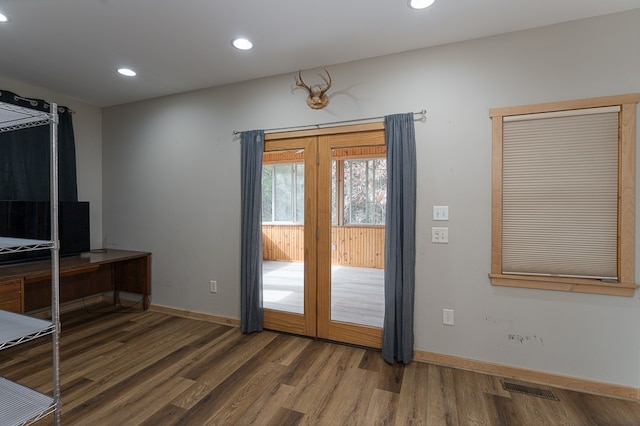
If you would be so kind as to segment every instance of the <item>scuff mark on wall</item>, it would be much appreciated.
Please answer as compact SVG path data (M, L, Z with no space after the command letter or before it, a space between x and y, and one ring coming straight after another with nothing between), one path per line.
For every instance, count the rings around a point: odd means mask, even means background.
M503 318L492 316L488 316L483 319L490 324L494 325L501 324L506 324L510 326L511 327L513 323L514 319L512 318Z
M534 334L535 335L529 335L525 336L517 334L509 334L508 336L508 340L516 342L521 344L530 343L539 343L543 345L544 345L544 342L542 338Z
M484 321L491 325L506 328L509 332L507 335L509 341L521 344L532 344L536 343L544 346L544 340L539 336L535 334L524 335L516 332L516 327L515 323L517 319L517 315L513 315L506 317L499 317L490 315L484 317Z

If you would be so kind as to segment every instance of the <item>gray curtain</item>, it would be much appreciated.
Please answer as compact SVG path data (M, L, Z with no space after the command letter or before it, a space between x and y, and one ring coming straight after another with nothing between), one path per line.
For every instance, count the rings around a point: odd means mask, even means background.
M241 139L241 200L242 204L241 247L241 330L244 334L263 330L262 290L262 242L261 219L262 197L261 190L262 158L264 147L264 131L260 130L242 132Z
M415 274L416 163L414 122L412 113L391 115L385 117L385 133L387 149L387 197L384 282L385 288L385 313L383 329L382 355L386 362L392 363L396 360L407 364L413 359L413 329Z

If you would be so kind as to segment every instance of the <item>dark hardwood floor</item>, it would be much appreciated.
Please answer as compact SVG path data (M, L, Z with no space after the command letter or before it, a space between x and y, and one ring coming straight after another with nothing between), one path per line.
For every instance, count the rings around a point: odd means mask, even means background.
M552 388L560 401L503 390L501 378L416 362L406 366L385 364L378 352L271 332L243 336L237 328L157 313L90 313L80 310L63 315L61 340L63 420L64 425L241 425L260 424L283 425L309 424L332 425L350 424L361 425L640 425L640 403ZM0 375L47 393L51 391L51 341L49 337L0 352ZM50 416L37 424L46 425L53 423Z

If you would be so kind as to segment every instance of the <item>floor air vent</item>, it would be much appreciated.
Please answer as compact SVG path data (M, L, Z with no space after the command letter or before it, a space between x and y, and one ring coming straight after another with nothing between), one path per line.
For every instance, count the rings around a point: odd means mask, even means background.
M529 386L501 380L502 386L505 391L514 392L525 394L550 400L559 401L559 399L553 390L540 388L535 386Z

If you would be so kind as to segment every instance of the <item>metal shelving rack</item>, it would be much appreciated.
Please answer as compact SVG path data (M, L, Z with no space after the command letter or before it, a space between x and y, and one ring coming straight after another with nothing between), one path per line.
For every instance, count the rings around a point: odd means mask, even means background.
M11 104L0 102L0 132L8 132L36 126L49 125L51 142L50 169L51 240L30 240L0 237L0 256L4 254L49 248L51 252L51 284L52 288L51 313L51 322L23 315L0 310L0 350L51 334L53 343L52 366L52 395L47 395L0 377L0 425L29 425L53 413L55 425L60 425L61 404L60 395L60 373L59 340L60 325L59 312L59 245L58 222L58 109L55 103L50 104L50 113L40 111Z

